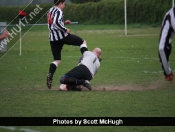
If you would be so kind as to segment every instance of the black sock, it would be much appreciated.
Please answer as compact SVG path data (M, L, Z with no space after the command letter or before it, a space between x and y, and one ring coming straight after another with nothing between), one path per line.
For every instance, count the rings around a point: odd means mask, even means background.
M51 73L52 77L53 76L56 70L57 66L53 63L50 64L49 73Z

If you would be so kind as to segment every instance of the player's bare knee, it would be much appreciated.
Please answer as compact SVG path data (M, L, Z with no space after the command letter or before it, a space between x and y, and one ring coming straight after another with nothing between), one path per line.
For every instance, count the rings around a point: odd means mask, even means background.
M55 60L51 63L53 63L57 66L62 62L59 60Z

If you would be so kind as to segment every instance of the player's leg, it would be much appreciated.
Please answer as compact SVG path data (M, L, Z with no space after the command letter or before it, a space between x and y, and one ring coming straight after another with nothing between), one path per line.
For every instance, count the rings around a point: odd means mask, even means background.
M91 86L88 80L91 80L92 78L91 74L87 68L85 66L81 65L79 66L78 66L74 68L67 73L63 76L60 78L60 83L62 84L77 85L82 85L89 89L90 90L91 90Z
M47 81L46 79L47 83L47 87L50 89L51 89L53 76L57 68L61 61L61 52L63 45L63 44L58 41L54 41L56 42L50 42L52 54L53 54L54 61L50 63L49 72L47 76Z
M64 43L65 44L77 46L79 46L84 43L86 44L86 41L81 38L81 37L71 34L70 34L63 39Z
M60 83L63 84L76 85L83 85L85 81L86 80L83 80L77 79L73 77L69 77L68 75L63 75L60 79Z
M91 90L91 86L88 80L83 80L82 78L82 80L74 78L75 77L70 77L66 75L62 76L60 79L60 83L63 84L67 84L69 86L83 85L84 86L90 90Z
M162 65L162 70L163 68L164 74L165 76L169 75L171 73L171 69L168 62L169 61L169 57L171 53L171 44L173 36L173 30L170 25L170 19L168 15L166 18L165 16L165 19L163 23L160 35L159 44L159 55L160 61Z

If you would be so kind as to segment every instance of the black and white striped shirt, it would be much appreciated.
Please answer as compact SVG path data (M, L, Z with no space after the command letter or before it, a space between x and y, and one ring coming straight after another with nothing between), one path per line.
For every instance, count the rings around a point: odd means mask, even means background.
M49 37L50 41L56 41L62 39L68 35L67 32L66 34L67 29L64 25L64 15L61 9L57 7L54 7L50 8L50 9L47 15L48 25L49 30L50 34Z

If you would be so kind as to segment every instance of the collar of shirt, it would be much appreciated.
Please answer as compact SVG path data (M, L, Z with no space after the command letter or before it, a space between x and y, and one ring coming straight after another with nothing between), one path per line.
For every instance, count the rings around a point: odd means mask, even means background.
M62 11L59 7L55 6L52 7L58 9L61 11Z

